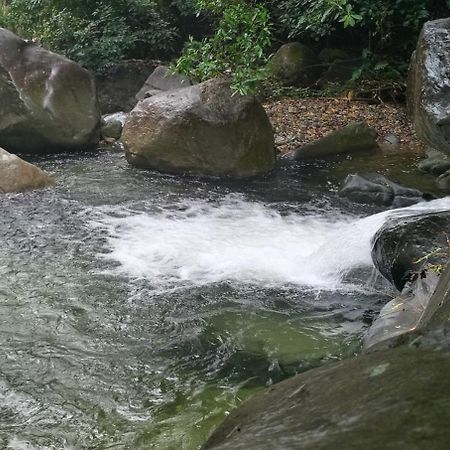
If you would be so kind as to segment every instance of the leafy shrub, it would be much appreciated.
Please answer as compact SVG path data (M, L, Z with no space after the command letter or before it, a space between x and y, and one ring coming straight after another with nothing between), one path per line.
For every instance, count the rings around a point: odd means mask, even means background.
M73 0L69 2L61 0L12 0L3 8L0 18L0 25L13 30L24 37L37 40L44 46L52 50L63 54L87 67L101 71L105 70L113 63L126 57L163 57L172 53L178 40L176 31L169 21L169 17L158 5L155 0L124 0L91 2L86 0Z
M177 71L188 75L200 81L225 74L232 75L232 88L239 93L244 94L254 90L259 82L265 78L265 64L267 60L267 52L271 44L271 33L269 27L269 17L268 10L260 4L249 4L244 1L197 0L199 11L219 18L215 34L198 42L191 37L185 48L184 53L178 60L175 66Z

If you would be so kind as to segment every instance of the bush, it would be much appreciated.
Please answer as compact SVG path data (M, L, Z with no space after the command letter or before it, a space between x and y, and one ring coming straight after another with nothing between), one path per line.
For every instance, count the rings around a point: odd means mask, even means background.
M124 0L91 2L87 0L73 0L69 2L61 0L11 0L3 9L0 18L0 25L13 30L23 37L36 40L49 49L63 54L84 66L99 71L104 71L116 61L129 57L164 57L173 53L177 43L177 33L175 27L169 22L170 16L166 11L158 6L155 0Z
M253 5L240 0L223 1L219 0L197 0L199 12L210 14L217 18L217 27L215 33L211 36L198 41L191 38L185 48L184 53L178 60L174 69L200 81L226 74L232 76L232 88L239 93L243 94L253 91L261 80L265 78L265 65L267 61L267 52L271 44L271 35L269 27L269 12L264 6L257 4Z

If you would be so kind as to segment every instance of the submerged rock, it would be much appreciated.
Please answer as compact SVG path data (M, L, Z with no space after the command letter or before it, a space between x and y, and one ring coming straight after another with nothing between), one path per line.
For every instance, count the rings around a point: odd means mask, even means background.
M418 164L418 167L421 171L433 174L433 175L437 176L441 175L450 169L450 158L441 157L437 156L438 157L430 157L423 160Z
M29 41L25 41L6 29L0 28L0 145L12 151L41 152L78 149L94 145L99 141L100 117L97 101L94 79L88 71L64 57L48 51Z
M124 112L116 112L118 113L108 114L102 117L102 121L101 134L104 139L112 138L113 139L119 139L121 136L123 127L127 118L128 114Z
M447 424L450 419L450 353L404 346L396 349L372 353L312 370L268 388L266 392L251 399L232 413L212 435L203 448L205 450L261 450L299 449L305 450L336 449L411 449L446 448L450 439L450 429Z
M373 241L372 258L375 265L382 275L387 279L400 291L404 288L405 284L420 273L428 264L444 264L448 257L448 250L447 234L450 229L450 211L432 213L424 213L406 217L393 217L385 223L375 236Z
M450 63L450 17L425 23L417 44L417 48L412 58L409 75L407 95L409 109L412 116L417 134L423 140L431 147L444 152L450 155L450 78L448 70Z
M163 92L179 89L185 87L191 86L192 84L191 80L187 77L181 74L175 74L170 71L168 67L164 66L158 66L148 78L142 87L136 95L138 101Z
M320 61L314 52L309 47L297 42L282 45L271 59L269 63L269 70L272 76L287 85L302 87L307 87L313 85L319 78L321 71L321 66Z
M354 202L372 204L383 206L406 207L429 198L429 196L424 194L420 191L415 189L405 187L393 182L384 176L376 173L374 174L349 174L344 181L344 185L339 192L339 195L347 198Z
M46 173L37 167L23 160L17 156L9 153L0 147L0 193L20 192L47 187L53 184L52 178Z
M337 130L314 142L308 144L294 151L293 158L298 160L322 157L345 153L350 153L367 150L375 150L379 148L376 139L377 133L363 122L354 122L341 129Z
M193 86L161 94L141 101L129 115L122 134L122 141L125 147L128 161L138 167L158 170L171 173L189 173L208 176L224 176L243 178L266 174L275 167L275 155L273 131L269 120L260 103L252 96L233 95L227 81L215 79Z

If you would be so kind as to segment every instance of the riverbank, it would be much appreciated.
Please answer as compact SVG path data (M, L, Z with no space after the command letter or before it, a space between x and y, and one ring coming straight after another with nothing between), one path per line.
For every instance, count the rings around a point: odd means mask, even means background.
M397 141L402 149L418 152L424 148L423 144L417 139L411 122L407 114L406 105L398 103L385 103L371 104L361 101L353 101L346 98L310 98L296 99L287 97L281 99L264 101L264 106L274 128L275 134L275 141L277 149L281 154L286 154L307 143L320 138L330 132L345 126L352 121L364 121L377 131L379 145L390 144L392 140Z

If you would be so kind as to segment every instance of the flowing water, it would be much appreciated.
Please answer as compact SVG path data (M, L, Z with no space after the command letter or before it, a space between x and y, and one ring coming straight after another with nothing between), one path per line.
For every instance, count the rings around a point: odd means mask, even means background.
M382 282L368 282L372 271L370 239L390 214L365 206L351 206L336 195L336 184L321 168L281 167L277 176L245 183L179 178L129 168L121 154L105 151L95 155L43 157L37 162L59 180L55 189L0 197L0 449L197 449L228 412L268 385L325 362L354 354L358 350L368 315L379 310L388 298ZM450 209L448 197L418 207L424 209Z

